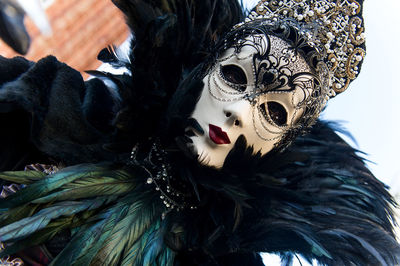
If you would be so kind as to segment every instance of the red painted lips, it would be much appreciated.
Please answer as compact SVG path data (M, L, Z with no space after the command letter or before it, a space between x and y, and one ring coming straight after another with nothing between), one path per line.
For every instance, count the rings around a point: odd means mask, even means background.
M217 144L229 144L231 143L229 138L226 132L222 131L223 130L219 127L211 124L209 126L209 136L212 141Z

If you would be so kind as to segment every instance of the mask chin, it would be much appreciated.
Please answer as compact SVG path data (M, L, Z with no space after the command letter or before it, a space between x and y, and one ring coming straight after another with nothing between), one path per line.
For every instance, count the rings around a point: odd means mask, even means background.
M190 138L192 139L194 148L193 151L197 153L197 159L201 164L211 166L218 168L222 167L227 156L232 148L232 145L226 146L217 146L209 142L206 137L202 136L194 136Z
M196 139L191 146L193 146L193 151L192 149L193 154L197 154L197 159L200 164L217 168L217 169L226 168L227 166L231 167L232 165L238 163L245 158L259 158L262 154L259 150L258 152L254 150L253 146L248 146L245 136L240 135L233 145L226 149L222 151L219 149L210 149L210 146L206 145L196 145Z

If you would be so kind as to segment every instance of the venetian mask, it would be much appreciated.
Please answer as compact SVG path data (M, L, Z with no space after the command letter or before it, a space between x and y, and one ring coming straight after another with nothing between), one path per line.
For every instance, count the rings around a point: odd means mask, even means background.
M246 139L248 145L253 147L255 152L267 153L279 144L290 129L300 126L299 122L304 115L314 93L319 89L320 81L303 56L297 52L289 43L274 35L256 34L244 38L235 45L224 52L203 78L204 88L190 118L195 119L204 132L190 128L194 133L191 137L200 162L204 164L221 168L225 159L234 146L239 136L243 135Z

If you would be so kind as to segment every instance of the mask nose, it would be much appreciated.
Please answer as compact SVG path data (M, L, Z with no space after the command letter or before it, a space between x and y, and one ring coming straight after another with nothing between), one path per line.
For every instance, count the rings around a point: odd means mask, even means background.
M251 120L251 105L249 101L243 100L242 100L231 103L223 108L223 111L227 120L230 125L241 126L248 124L248 121Z

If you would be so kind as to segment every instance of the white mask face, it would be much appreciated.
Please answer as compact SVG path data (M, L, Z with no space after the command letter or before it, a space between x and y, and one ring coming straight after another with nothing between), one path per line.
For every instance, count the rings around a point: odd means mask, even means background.
M198 154L198 159L204 164L217 167L222 167L226 157L240 135L245 137L249 146L253 146L255 152L259 151L264 154L270 151L290 128L294 127L304 113L308 101L319 82L303 57L295 53L286 41L271 35L259 35L247 36L240 45L239 49L230 48L219 58L203 80L205 85L191 117L197 121L204 131L204 135L191 128L187 130L193 130L194 134L191 138Z

